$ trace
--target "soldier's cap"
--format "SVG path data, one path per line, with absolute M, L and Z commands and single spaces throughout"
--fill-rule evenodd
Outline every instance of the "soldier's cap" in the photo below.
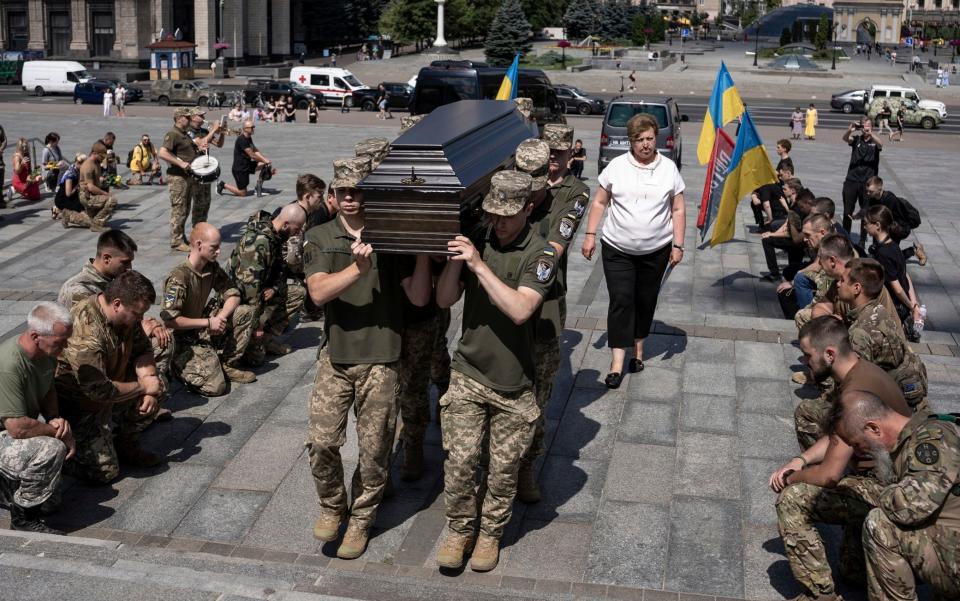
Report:
M 382 137 L 366 138 L 355 145 L 355 155 L 358 157 L 366 157 L 371 159 L 372 165 L 372 169 L 375 169 L 386 156 L 389 150 L 389 140 Z
M 334 171 L 334 177 L 329 187 L 333 189 L 346 188 L 355 188 L 364 177 L 369 174 L 372 169 L 371 159 L 368 157 L 353 157 L 346 159 L 338 159 L 333 161 Z
M 482 205 L 483 210 L 489 213 L 502 216 L 513 216 L 521 212 L 529 200 L 532 187 L 532 179 L 530 175 L 517 171 L 504 170 L 493 175 L 489 192 L 484 199 Z
M 191 111 L 190 116 L 203 116 L 206 114 L 207 110 L 208 109 L 198 106 L 197 107 L 193 107 Z
M 574 128 L 564 124 L 559 124 L 551 123 L 544 126 L 542 138 L 548 145 L 550 149 L 559 150 L 568 150 L 574 147 Z
M 424 117 L 424 115 L 410 115 L 401 117 L 400 123 L 401 127 L 400 131 L 402 132 L 412 127 L 421 121 Z
M 188 117 L 192 116 L 193 112 L 193 107 L 180 107 L 174 110 L 174 116 L 175 119 L 182 117 Z
M 549 163 L 550 150 L 545 141 L 535 138 L 531 138 L 519 143 L 515 153 L 517 170 L 528 174 L 533 178 L 532 191 L 537 192 L 546 188 Z
M 531 98 L 519 97 L 514 99 L 514 101 L 518 109 L 523 115 L 526 119 L 530 119 L 532 115 L 534 106 Z

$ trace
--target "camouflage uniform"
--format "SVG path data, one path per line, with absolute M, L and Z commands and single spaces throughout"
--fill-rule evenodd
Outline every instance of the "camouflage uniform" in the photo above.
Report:
M 117 200 L 108 194 L 90 194 L 82 182 L 90 182 L 99 188 L 103 189 L 102 171 L 100 165 L 91 157 L 81 166 L 79 180 L 79 200 L 89 218 L 97 224 L 104 224 L 111 216 L 117 204 Z M 77 219 L 70 215 L 70 223 L 84 224 L 86 220 L 81 218 Z
M 892 457 L 898 481 L 882 490 L 877 505 L 866 518 L 862 540 L 866 558 L 869 597 L 871 601 L 915 601 L 917 597 L 915 586 L 915 574 L 930 585 L 935 600 L 960 599 L 960 427 L 956 422 L 956 416 L 937 416 L 926 413 L 916 413 L 900 433 Z
M 318 356 L 316 376 L 310 402 L 308 453 L 322 516 L 350 515 L 351 523 L 367 530 L 372 525 L 388 479 L 390 454 L 395 432 L 398 395 L 400 391 L 399 361 L 401 354 L 402 280 L 409 275 L 409 257 L 373 254 L 371 269 L 324 307 L 327 339 Z M 335 274 L 354 264 L 350 245 L 355 239 L 346 231 L 340 218 L 309 230 L 304 246 L 304 263 L 307 279 L 316 274 Z M 340 450 L 346 440 L 347 414 L 353 406 L 359 442 L 359 459 L 353 478 L 349 504 L 346 492 Z M 349 159 L 335 163 L 334 188 L 354 187 L 370 170 L 370 159 Z
M 81 271 L 64 282 L 60 289 L 57 300 L 59 304 L 71 309 L 79 302 L 89 297 L 102 294 L 111 280 L 97 271 L 92 265 L 93 258 L 81 268 Z M 173 340 L 165 348 L 161 347 L 156 338 L 151 337 L 150 340 L 158 375 L 163 382 L 164 390 L 161 401 L 167 399 L 170 360 L 173 354 Z
M 237 353 L 237 348 L 246 348 L 252 333 L 253 311 L 252 307 L 240 304 L 231 315 L 228 328 L 223 335 L 211 336 L 209 330 L 174 330 L 175 348 L 171 363 L 171 373 L 205 396 L 217 396 L 227 393 L 227 382 L 221 366 L 221 352 L 223 363 L 233 366 L 243 355 Z M 201 272 L 196 272 L 187 260 L 173 269 L 164 282 L 161 316 L 164 321 L 169 321 L 179 316 L 190 318 L 203 318 L 211 316 L 219 309 L 219 304 L 210 299 L 211 292 L 216 292 L 222 301 L 240 294 L 227 273 L 215 262 L 207 264 Z
M 57 493 L 61 470 L 67 450 L 65 444 L 56 438 L 45 436 L 15 439 L 4 430 L 3 419 L 26 417 L 37 420 L 41 414 L 41 404 L 53 385 L 57 359 L 40 355 L 34 358 L 28 357 L 18 342 L 17 336 L 0 343 L 0 473 L 15 486 L 8 490 L 12 495 L 3 501 L 25 508 L 38 506 Z
M 171 207 L 170 230 L 170 248 L 175 248 L 184 243 L 184 230 L 187 217 L 195 200 L 198 188 L 197 181 L 178 165 L 172 164 L 166 169 Z M 179 159 L 188 163 L 192 162 L 197 157 L 197 148 L 193 141 L 184 130 L 174 127 L 165 134 L 162 146 Z M 177 108 L 174 114 L 176 118 L 183 116 L 189 117 L 192 113 L 192 108 Z M 194 224 L 198 223 L 194 212 Z
M 387 155 L 389 150 L 389 141 L 385 138 L 379 137 L 363 139 L 355 145 L 355 156 L 359 158 L 368 158 L 371 162 L 371 170 L 375 170 Z
M 559 245 L 564 251 L 559 260 L 555 284 L 544 300 L 538 325 L 535 354 L 537 358 L 536 371 L 536 396 L 541 415 L 537 422 L 533 441 L 529 452 L 524 458 L 524 463 L 529 464 L 545 453 L 544 437 L 545 409 L 552 394 L 553 383 L 560 366 L 560 338 L 565 324 L 566 310 L 566 281 L 567 253 L 588 205 L 589 189 L 575 176 L 568 174 L 556 185 L 548 185 L 547 178 L 550 149 L 567 150 L 573 147 L 574 129 L 566 125 L 547 124 L 544 128 L 542 146 L 534 147 L 530 140 L 522 142 L 517 151 L 517 167 L 534 176 L 534 191 L 540 180 L 547 189 L 546 198 L 532 211 L 529 221 L 536 232 L 551 244 Z
M 444 494 L 449 530 L 458 536 L 472 537 L 479 506 L 481 533 L 498 541 L 511 516 L 520 460 L 531 444 L 536 422 L 540 415 L 534 392 L 535 365 L 534 348 L 538 317 L 536 313 L 519 327 L 492 303 L 475 274 L 463 266 L 464 298 L 463 331 L 452 361 L 452 375 L 449 389 L 441 399 L 443 445 L 448 454 L 444 466 Z M 525 287 L 545 296 L 554 284 L 556 272 L 556 251 L 529 227 L 505 247 L 499 245 L 492 230 L 473 241 L 485 264 L 504 283 L 514 289 Z M 482 209 L 492 214 L 515 215 L 529 199 L 532 177 L 523 173 L 503 171 L 494 175 Z M 478 499 L 474 478 L 485 436 L 489 438 L 489 470 L 483 499 Z
M 851 346 L 861 357 L 881 367 L 898 383 L 909 405 L 916 411 L 927 410 L 927 374 L 924 364 L 911 348 L 903 333 L 898 320 L 889 314 L 878 298 L 871 301 L 862 307 L 849 309 L 843 319 L 848 326 Z
M 816 284 L 816 291 L 813 299 L 809 305 L 800 309 L 796 314 L 794 318 L 798 330 L 802 328 L 812 317 L 812 308 L 817 304 L 824 301 L 833 285 L 836 280 L 830 276 L 821 268 L 817 267 L 814 271 L 802 272 Z
M 286 306 L 289 299 L 282 253 L 285 239 L 273 229 L 271 213 L 260 211 L 250 217 L 240 233 L 240 237 L 228 261 L 226 269 L 233 282 L 233 287 L 240 292 L 241 306 L 249 306 L 252 313 L 251 332 L 261 329 L 273 335 L 283 334 L 289 322 Z M 263 342 L 250 346 L 251 336 L 237 337 L 236 352 L 241 358 L 250 351 L 246 358 L 247 362 L 255 365 L 263 362 L 266 354 Z M 270 301 L 264 302 L 262 295 L 267 288 L 271 288 L 276 292 Z
M 212 183 L 202 183 L 198 181 L 194 181 L 194 193 L 191 211 L 191 222 L 194 226 L 199 223 L 207 221 L 212 194 Z M 205 138 L 209 134 L 208 130 L 202 127 L 194 128 L 191 124 L 186 131 L 187 136 L 196 144 L 197 140 Z M 198 113 L 194 108 L 193 115 L 204 115 L 203 111 Z
M 139 324 L 118 331 L 109 324 L 99 305 L 97 296 L 79 302 L 72 310 L 74 321 L 73 332 L 66 348 L 58 360 L 56 383 L 57 395 L 63 415 L 70 422 L 76 442 L 76 453 L 72 467 L 75 472 L 90 480 L 106 483 L 116 478 L 119 472 L 119 464 L 114 443 L 116 437 L 118 446 L 138 446 L 140 433 L 153 422 L 156 411 L 141 416 L 137 410 L 138 398 L 121 402 L 115 401 L 117 390 L 113 382 L 135 380 L 134 363 L 139 356 L 152 355 L 151 345 Z M 118 427 L 112 427 L 115 419 Z
M 532 99 L 523 97 L 519 97 L 514 99 L 517 109 L 526 120 L 533 120 L 533 113 L 534 107 Z

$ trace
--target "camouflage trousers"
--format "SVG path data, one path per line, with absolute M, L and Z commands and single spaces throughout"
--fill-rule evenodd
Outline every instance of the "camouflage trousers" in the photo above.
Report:
M 150 340 L 158 376 L 163 384 L 164 391 L 163 395 L 160 399 L 161 402 L 167 399 L 169 390 L 169 383 L 170 365 L 171 359 L 174 353 L 175 340 L 171 339 L 170 343 L 164 348 L 160 346 L 156 338 L 151 337 Z
M 400 384 L 399 363 L 346 365 L 331 363 L 328 350 L 325 346 L 319 354 L 314 386 L 309 403 L 309 429 L 307 445 L 311 468 L 322 514 L 341 514 L 349 510 L 351 520 L 366 528 L 373 524 L 389 477 L 391 449 L 394 440 Z M 359 454 L 358 463 L 352 478 L 350 496 L 352 503 L 348 505 L 340 448 L 345 444 L 348 415 L 352 405 L 356 420 Z
M 401 361 L 402 385 L 400 397 L 400 413 L 402 420 L 401 439 L 405 448 L 422 445 L 426 429 L 430 421 L 429 389 L 431 381 L 437 385 L 439 397 L 443 395 L 449 385 L 449 370 L 450 360 L 446 344 L 446 328 L 445 324 L 449 324 L 449 312 L 441 312 L 435 318 L 406 326 L 403 333 L 403 348 Z
M 0 434 L 0 471 L 6 478 L 20 484 L 9 501 L 21 507 L 30 508 L 41 504 L 56 493 L 61 477 L 61 471 L 67 451 L 65 444 L 56 438 L 43 436 L 15 440 L 5 429 Z
M 820 438 L 825 435 L 825 423 L 832 408 L 832 402 L 822 394 L 814 399 L 804 399 L 796 408 L 794 414 L 795 428 L 798 441 L 802 450 L 807 450 Z
M 109 195 L 90 195 L 81 190 L 79 196 L 79 201 L 84 208 L 86 213 L 91 219 L 102 223 L 107 221 L 111 216 L 117 204 L 117 200 Z
M 276 295 L 264 305 L 260 318 L 260 326 L 264 332 L 264 337 L 260 342 L 250 341 L 242 356 L 245 363 L 254 366 L 262 365 L 266 360 L 266 344 L 270 338 L 281 336 L 288 328 L 293 316 L 297 314 L 303 307 L 305 295 L 305 288 L 298 286 L 292 285 L 287 287 L 285 293 Z
M 536 422 L 540 414 L 534 392 L 529 389 L 512 393 L 500 393 L 454 370 L 447 393 L 440 399 L 443 447 L 447 452 L 444 468 L 444 493 L 448 526 L 451 531 L 464 536 L 472 536 L 479 506 L 480 510 L 480 530 L 486 535 L 499 540 L 512 514 L 512 503 L 516 494 L 518 469 L 522 457 L 530 447 Z M 484 496 L 479 500 L 474 478 L 485 436 L 489 436 L 489 463 Z
M 184 230 L 187 217 L 193 205 L 193 224 L 199 223 L 196 201 L 199 185 L 197 181 L 191 177 L 168 175 L 168 181 L 169 197 L 171 206 L 170 229 L 170 247 L 178 247 L 184 240 Z M 209 206 L 209 200 L 202 212 L 205 216 Z
M 195 225 L 198 223 L 207 221 L 212 195 L 211 191 L 212 183 L 206 183 L 194 182 L 195 192 L 191 214 L 191 224 Z
M 82 227 L 89 228 L 95 225 L 92 217 L 85 211 L 77 211 L 66 209 L 61 209 L 59 216 L 62 222 L 67 226 L 73 225 Z
M 70 421 L 76 444 L 76 454 L 69 465 L 71 473 L 91 481 L 102 483 L 109 483 L 119 475 L 119 462 L 114 440 L 119 444 L 137 445 L 141 434 L 153 421 L 157 411 L 142 415 L 138 412 L 139 398 L 119 403 L 109 404 L 99 410 L 89 411 L 81 410 L 72 415 Z
M 533 462 L 545 453 L 544 432 L 546 409 L 552 394 L 554 380 L 560 366 L 560 358 L 559 337 L 551 340 L 542 340 L 538 339 L 535 345 L 535 388 L 536 400 L 540 415 L 536 421 L 532 443 L 530 448 L 523 458 L 523 462 L 528 464 Z
M 252 336 L 253 307 L 249 305 L 239 305 L 231 315 L 228 326 L 224 334 L 211 337 L 207 331 L 176 335 L 170 362 L 170 373 L 204 396 L 219 396 L 227 393 L 228 385 L 221 365 L 235 366 L 243 356 L 250 343 Z
M 862 544 L 865 550 L 869 600 L 874 601 L 917 601 L 915 574 L 931 586 L 934 600 L 943 601 L 960 599 L 960 530 L 933 525 L 925 528 L 903 528 L 892 522 L 880 508 L 875 508 L 868 515 L 864 524 Z
M 840 524 L 844 527 L 840 558 L 840 573 L 854 581 L 863 581 L 865 572 L 863 550 L 860 540 L 863 521 L 877 502 L 884 485 L 870 476 L 846 476 L 833 488 L 823 488 L 805 483 L 792 484 L 781 492 L 776 502 L 779 529 L 793 575 L 813 595 L 834 593 L 835 587 L 822 538 L 814 523 Z

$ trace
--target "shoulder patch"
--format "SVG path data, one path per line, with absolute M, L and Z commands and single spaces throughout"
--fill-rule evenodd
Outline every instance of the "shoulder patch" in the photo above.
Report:
M 561 219 L 559 226 L 559 232 L 561 237 L 565 240 L 570 240 L 573 236 L 574 228 L 574 224 L 573 220 L 568 217 L 565 217 Z
M 537 262 L 536 272 L 537 280 L 540 282 L 545 282 L 549 280 L 553 272 L 554 266 L 553 262 L 542 259 Z
M 583 198 L 576 200 L 578 201 L 574 204 L 573 211 L 577 218 L 581 218 L 585 212 L 586 206 L 586 201 L 587 199 L 585 195 Z
M 552 257 L 556 255 L 556 251 L 554 247 L 550 246 L 548 246 L 543 249 L 542 254 Z
M 915 456 L 923 465 L 933 465 L 939 461 L 939 452 L 935 445 L 925 442 L 918 445 L 915 449 Z

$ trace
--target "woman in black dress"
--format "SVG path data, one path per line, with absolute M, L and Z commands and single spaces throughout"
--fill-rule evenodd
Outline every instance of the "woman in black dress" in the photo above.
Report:
M 899 317 L 904 322 L 907 331 L 911 330 L 912 323 L 921 319 L 920 305 L 916 292 L 906 271 L 906 260 L 894 236 L 899 229 L 889 208 L 884 205 L 874 205 L 867 210 L 864 219 L 865 230 L 875 241 L 868 250 L 870 257 L 878 261 L 884 269 L 886 286 L 892 298 Z
M 296 119 L 296 107 L 293 98 L 288 96 L 284 115 L 285 115 L 285 121 L 288 123 L 294 123 Z
M 316 105 L 315 101 L 311 100 L 309 104 L 307 109 L 308 121 L 311 124 L 316 124 L 317 122 L 319 109 Z

